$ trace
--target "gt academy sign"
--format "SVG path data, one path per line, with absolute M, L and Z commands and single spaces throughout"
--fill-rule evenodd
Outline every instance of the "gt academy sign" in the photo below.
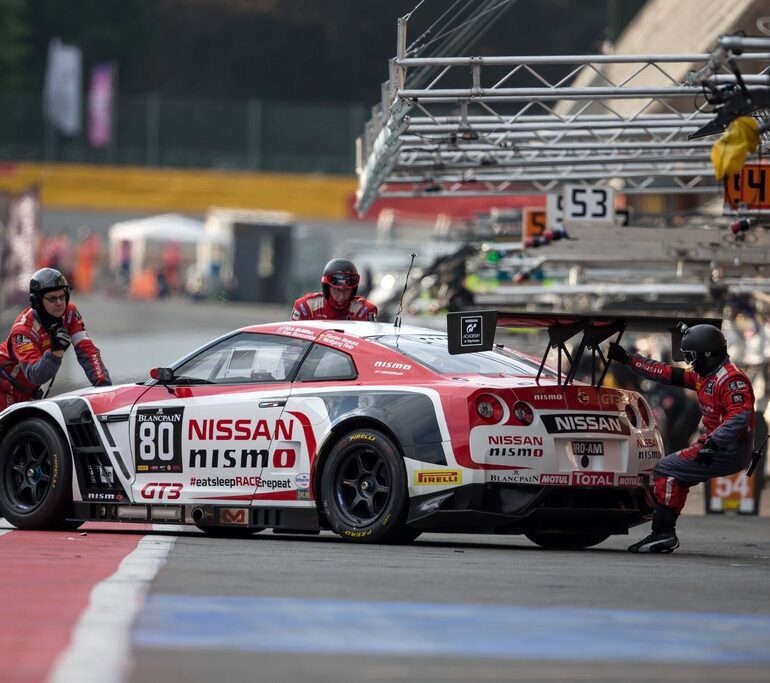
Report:
M 453 312 L 447 314 L 448 349 L 451 355 L 491 350 L 494 343 L 494 337 L 497 315 L 496 311 L 471 311 L 467 312 Z

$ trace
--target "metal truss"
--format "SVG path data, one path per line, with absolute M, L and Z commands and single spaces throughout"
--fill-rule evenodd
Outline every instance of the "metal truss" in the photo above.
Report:
M 557 190 L 562 183 L 612 185 L 624 193 L 671 192 L 717 193 L 721 187 L 714 179 L 709 154 L 713 139 L 689 139 L 715 119 L 705 95 L 743 85 L 753 92 L 770 90 L 770 80 L 765 72 L 735 75 L 736 65 L 756 70 L 770 64 L 770 52 L 751 52 L 752 48 L 770 50 L 770 41 L 722 46 L 714 54 L 469 57 L 406 57 L 406 18 L 399 22 L 397 57 L 391 61 L 389 81 L 383 85 L 382 97 L 357 144 L 358 190 L 356 208 L 363 215 L 378 196 L 389 197 L 531 194 Z

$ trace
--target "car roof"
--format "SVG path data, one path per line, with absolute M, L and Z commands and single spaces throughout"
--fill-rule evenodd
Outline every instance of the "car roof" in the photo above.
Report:
M 292 335 L 290 329 L 304 329 L 311 330 L 317 335 L 324 331 L 335 330 L 354 337 L 364 338 L 388 335 L 395 335 L 446 336 L 446 332 L 438 330 L 408 325 L 396 327 L 391 323 L 331 320 L 313 320 L 311 321 L 290 321 L 275 323 L 254 325 L 242 328 L 241 331 L 285 334 L 289 336 L 299 336 Z

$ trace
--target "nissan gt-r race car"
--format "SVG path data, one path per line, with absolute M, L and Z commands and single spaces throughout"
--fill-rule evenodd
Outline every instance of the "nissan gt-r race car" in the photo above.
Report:
M 577 382 L 560 368 L 565 338 L 582 331 L 581 346 L 604 358 L 596 342 L 596 323 L 572 319 L 548 319 L 539 323 L 550 331 L 549 349 L 559 348 L 559 368 L 551 369 L 543 362 L 488 341 L 489 329 L 479 334 L 473 323 L 490 326 L 485 314 L 462 320 L 461 340 L 433 330 L 389 324 L 339 321 L 279 323 L 246 327 L 213 341 L 168 368 L 155 368 L 145 383 L 80 390 L 48 399 L 13 405 L 0 414 L 0 515 L 21 529 L 76 528 L 85 520 L 190 524 L 215 535 L 244 536 L 263 530 L 315 533 L 325 528 L 356 542 L 408 542 L 424 531 L 522 534 L 544 547 L 588 547 L 650 518 L 649 477 L 663 450 L 647 401 L 637 393 Z

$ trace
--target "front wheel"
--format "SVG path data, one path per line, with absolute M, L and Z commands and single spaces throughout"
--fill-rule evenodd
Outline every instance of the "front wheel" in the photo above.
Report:
M 603 532 L 592 532 L 550 532 L 528 533 L 526 535 L 528 539 L 544 548 L 565 550 L 568 549 L 581 549 L 593 546 L 602 542 L 608 538 L 610 534 Z
M 73 529 L 76 520 L 66 521 L 72 510 L 72 464 L 68 446 L 62 434 L 51 424 L 42 418 L 31 417 L 22 420 L 7 432 L 0 443 L 0 513 L 12 524 L 20 529 Z
M 420 533 L 409 529 L 403 524 L 408 510 L 408 494 L 405 468 L 398 450 L 390 438 L 381 432 L 373 429 L 359 429 L 346 434 L 334 445 L 324 466 L 321 482 L 321 496 L 324 513 L 333 530 L 347 540 L 364 543 L 402 543 L 411 541 Z

